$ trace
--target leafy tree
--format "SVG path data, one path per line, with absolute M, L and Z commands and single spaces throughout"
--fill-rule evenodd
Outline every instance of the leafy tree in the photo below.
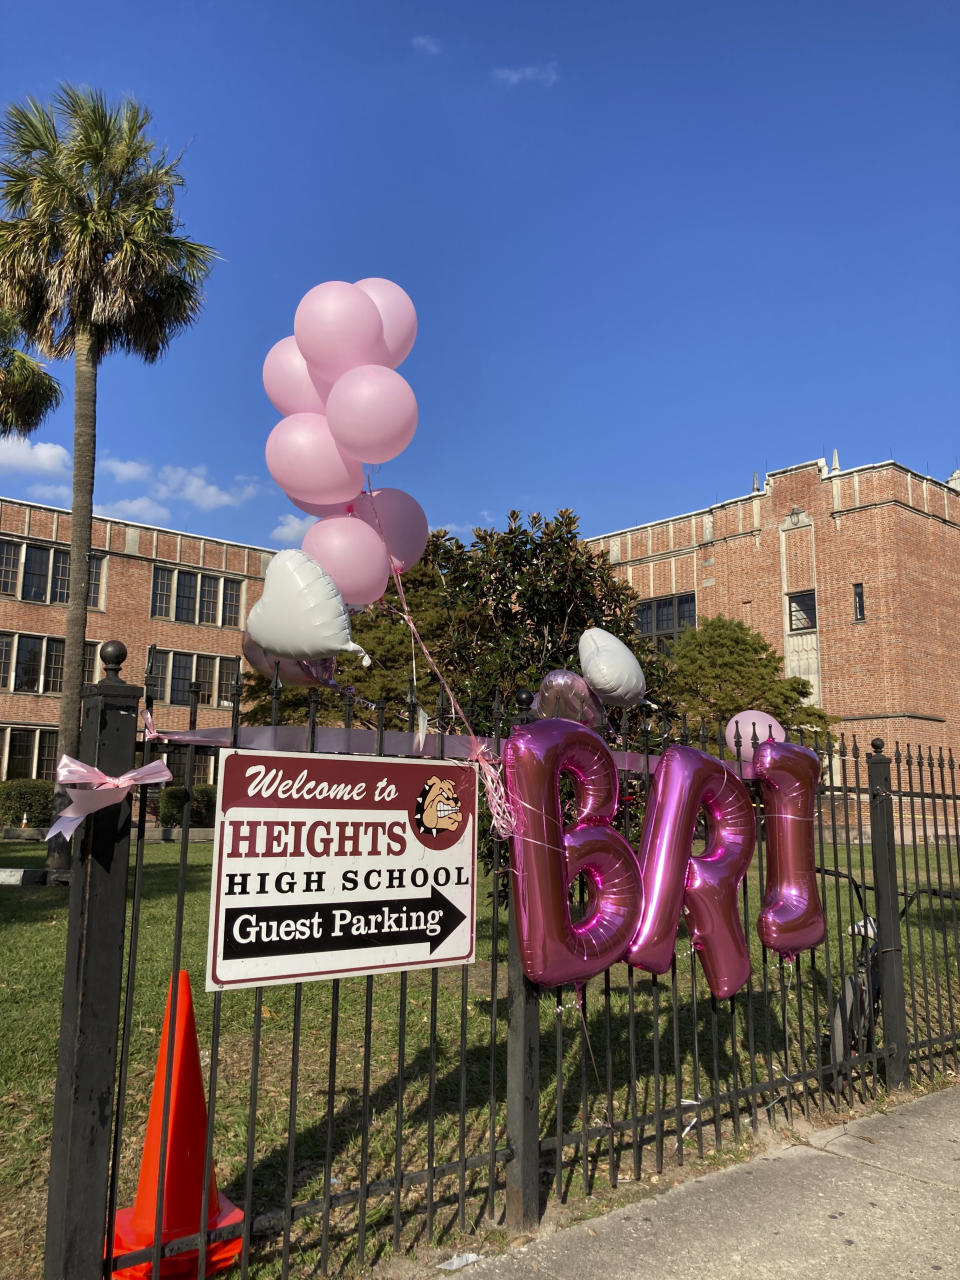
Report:
M 614 576 L 607 561 L 595 555 L 578 537 L 578 520 L 571 510 L 562 509 L 550 520 L 534 512 L 525 524 L 519 511 L 510 511 L 506 530 L 476 529 L 470 547 L 444 533 L 436 547 L 437 563 L 451 607 L 449 624 L 439 640 L 438 653 L 459 698 L 476 708 L 476 728 L 490 731 L 490 709 L 499 691 L 509 708 L 519 689 L 536 690 L 545 673 L 558 668 L 578 669 L 578 639 L 585 629 L 596 626 L 606 629 L 632 647 L 636 640 L 634 625 L 636 597 L 628 585 Z
M 49 106 L 32 99 L 8 107 L 0 127 L 0 203 L 6 216 L 0 222 L 0 305 L 18 316 L 27 340 L 48 358 L 74 358 L 74 460 L 69 603 L 66 610 L 64 679 L 60 710 L 59 751 L 77 753 L 95 465 L 98 368 L 105 356 L 115 351 L 135 354 L 148 363 L 157 360 L 177 333 L 195 321 L 202 304 L 202 286 L 216 255 L 212 249 L 184 237 L 174 207 L 174 196 L 183 183 L 176 159 L 170 162 L 147 135 L 151 114 L 131 98 L 110 106 L 101 92 L 62 85 Z
M 56 409 L 61 402 L 62 392 L 57 380 L 50 375 L 41 364 L 23 350 L 24 342 L 21 327 L 12 312 L 0 310 L 0 438 L 12 435 L 27 436 L 35 430 L 48 413 Z
M 806 702 L 812 690 L 808 681 L 799 677 L 784 677 L 782 658 L 759 633 L 750 629 L 743 622 L 718 615 L 681 632 L 664 663 L 657 687 L 651 683 L 650 697 L 671 717 L 686 716 L 693 727 L 703 716 L 711 730 L 748 708 L 766 712 L 791 730 L 827 729 L 829 721 L 823 710 Z M 749 735 L 750 727 L 741 725 L 741 731 Z

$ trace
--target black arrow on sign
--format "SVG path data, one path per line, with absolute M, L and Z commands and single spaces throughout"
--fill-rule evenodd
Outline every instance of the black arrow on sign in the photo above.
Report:
M 223 960 L 384 947 L 405 947 L 428 943 L 431 956 L 466 918 L 465 914 L 434 886 L 429 897 L 402 900 L 349 902 L 260 907 L 255 904 L 226 909 L 223 943 Z

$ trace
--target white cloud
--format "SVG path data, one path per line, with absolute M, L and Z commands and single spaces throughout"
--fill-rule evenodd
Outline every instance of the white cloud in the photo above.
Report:
M 434 56 L 441 54 L 441 44 L 434 38 L 427 35 L 418 35 L 411 38 L 411 45 L 420 52 Z
M 10 436 L 0 440 L 0 471 L 23 472 L 55 478 L 59 478 L 69 474 L 71 470 L 71 460 L 69 452 L 61 445 L 46 443 L 32 444 L 29 440 L 15 436 Z
M 472 538 L 473 530 L 478 526 L 452 523 L 445 524 L 442 523 L 430 526 L 430 531 L 434 532 L 441 530 L 459 537 L 469 534 Z
M 164 466 L 160 471 L 158 481 L 154 488 L 157 497 L 164 499 L 178 499 L 189 503 L 198 509 L 207 511 L 228 506 L 237 506 L 253 497 L 257 491 L 256 481 L 243 477 L 235 477 L 235 487 L 229 491 L 207 480 L 206 468 L 199 466 L 191 469 L 173 466 Z
M 524 83 L 531 83 L 538 84 L 545 88 L 550 88 L 559 80 L 558 64 L 555 60 L 545 64 L 512 68 L 506 67 L 495 68 L 492 72 L 493 78 L 509 85 L 514 86 Z
M 282 545 L 299 547 L 308 530 L 316 523 L 316 517 L 310 515 L 298 516 L 291 513 L 285 513 L 280 519 L 270 536 L 273 541 Z
M 30 498 L 40 502 L 46 502 L 67 507 L 72 505 L 72 492 L 70 487 L 66 485 L 48 484 L 36 484 L 28 487 L 27 493 Z
M 146 495 L 133 499 L 122 499 L 95 506 L 94 510 L 97 515 L 131 520 L 151 524 L 157 524 L 168 522 L 171 514 L 168 508 L 151 497 Z
M 151 469 L 149 465 L 141 462 L 130 460 L 123 460 L 111 457 L 99 459 L 98 464 L 99 469 L 108 472 L 120 483 L 140 483 L 145 481 L 150 477 Z

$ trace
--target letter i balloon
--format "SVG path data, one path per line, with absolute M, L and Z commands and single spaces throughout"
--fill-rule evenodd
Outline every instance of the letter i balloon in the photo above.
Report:
M 267 572 L 264 595 L 246 624 L 252 652 L 258 645 L 267 659 L 289 659 L 308 664 L 353 648 L 347 616 L 380 599 L 393 573 L 404 573 L 423 556 L 429 533 L 426 516 L 417 500 L 397 488 L 364 489 L 364 466 L 388 463 L 409 445 L 418 426 L 417 400 L 409 383 L 395 368 L 408 356 L 417 334 L 417 316 L 411 299 L 399 285 L 379 277 L 354 282 L 328 281 L 309 289 L 296 308 L 292 334 L 282 338 L 269 350 L 263 365 L 263 382 L 268 398 L 283 416 L 266 439 L 266 463 L 272 477 L 295 506 L 317 518 L 304 537 L 301 553 L 319 569 L 320 579 L 304 565 L 275 558 Z M 311 578 L 313 613 L 309 622 L 291 593 L 291 569 Z M 317 607 L 320 600 L 328 615 L 319 626 Z

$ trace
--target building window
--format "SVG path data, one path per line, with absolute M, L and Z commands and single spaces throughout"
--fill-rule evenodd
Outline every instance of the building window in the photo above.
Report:
M 28 778 L 33 776 L 34 762 L 35 730 L 9 729 L 9 744 L 6 773 L 7 779 Z
M 218 578 L 205 575 L 201 575 L 200 582 L 199 622 L 206 624 L 216 624 L 219 619 L 219 590 L 220 582 Z
M 855 621 L 865 621 L 864 592 L 862 582 L 853 584 L 854 616 Z
M 50 603 L 68 603 L 69 596 L 70 552 L 55 549 L 53 553 L 50 592 Z
M 87 642 L 84 646 L 83 684 L 92 684 L 96 682 L 97 663 L 98 663 L 99 642 Z
M 50 560 L 50 548 L 28 545 L 25 552 L 20 598 L 25 601 L 38 602 L 46 602 L 48 595 L 48 580 Z
M 15 596 L 27 602 L 65 604 L 69 601 L 70 556 L 69 550 L 30 544 L 20 544 L 2 541 L 0 545 L 0 594 Z M 99 607 L 103 556 L 91 555 L 89 561 L 88 607 Z M 22 577 L 20 572 L 22 550 Z
M 171 605 L 173 574 L 172 570 L 155 566 L 154 570 L 151 607 L 151 617 L 169 617 Z
M 196 622 L 197 602 L 197 577 L 196 573 L 180 570 L 177 575 L 175 621 Z
M 222 626 L 239 626 L 241 581 L 232 579 L 223 579 Z
M 57 760 L 57 745 L 58 735 L 56 730 L 39 730 L 38 735 L 36 777 L 54 782 Z
M 62 693 L 63 682 L 65 641 L 48 637 L 46 644 L 46 653 L 44 667 L 44 691 L 50 693 Z
M 20 555 L 20 549 L 18 545 L 10 542 L 0 541 L 0 594 L 15 596 L 16 592 Z
M 196 682 L 200 685 L 199 700 L 200 705 L 232 705 L 240 659 L 210 655 L 154 650 L 152 664 L 148 677 L 152 682 L 153 695 L 157 701 L 180 705 L 190 705 L 190 684 Z
M 18 637 L 14 682 L 14 692 L 39 692 L 42 668 L 43 637 L 37 636 L 28 636 L 22 635 Z
M 190 692 L 189 687 L 193 677 L 193 667 L 194 655 L 183 653 L 173 653 L 172 658 L 169 700 L 171 704 L 182 705 L 188 705 L 190 700 Z
M 213 701 L 216 673 L 216 660 L 213 656 L 196 655 L 195 679 L 200 684 L 199 703 L 205 705 L 210 705 Z
M 219 670 L 218 699 L 219 706 L 233 705 L 235 696 L 235 687 L 239 672 L 239 659 L 231 658 L 220 658 Z
M 241 581 L 183 570 L 176 570 L 155 566 L 151 604 L 151 617 L 173 618 L 182 622 L 239 627 L 240 621 Z
M 816 629 L 817 623 L 815 591 L 809 591 L 788 595 L 789 621 L 789 630 L 793 632 Z
M 25 692 L 57 694 L 62 693 L 65 669 L 65 643 L 62 638 L 0 633 L 0 691 L 10 689 L 13 674 L 13 692 Z M 83 683 L 94 683 L 96 676 L 99 642 L 86 642 L 84 648 Z
M 88 608 L 100 608 L 100 601 L 103 557 L 98 556 L 89 556 L 88 594 L 87 603 Z
M 661 652 L 667 652 L 682 630 L 696 625 L 696 600 L 694 592 L 679 595 L 644 601 L 638 606 L 636 617 L 637 628 L 642 636 L 652 641 Z

